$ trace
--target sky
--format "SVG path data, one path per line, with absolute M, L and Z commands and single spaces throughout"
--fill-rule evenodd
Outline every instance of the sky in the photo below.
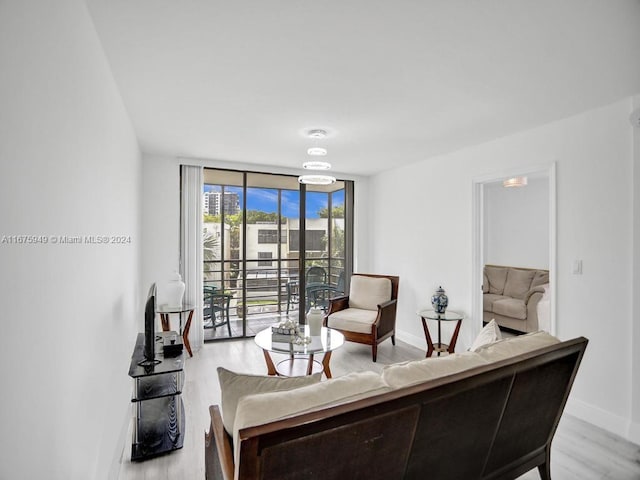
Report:
M 258 210 L 270 213 L 277 213 L 277 194 L 278 190 L 274 189 L 256 188 L 247 188 L 247 210 Z M 282 215 L 289 218 L 299 218 L 299 201 L 300 193 L 296 190 L 281 190 L 282 194 Z M 319 218 L 318 211 L 322 208 L 328 206 L 328 197 L 326 193 L 318 192 L 308 192 L 306 204 L 306 218 Z M 240 200 L 240 208 L 243 208 L 244 201 L 243 196 L 242 187 L 225 186 L 225 191 L 237 192 Z M 333 193 L 333 206 L 344 204 L 344 189 Z M 203 192 L 220 191 L 220 186 L 214 185 L 204 185 Z

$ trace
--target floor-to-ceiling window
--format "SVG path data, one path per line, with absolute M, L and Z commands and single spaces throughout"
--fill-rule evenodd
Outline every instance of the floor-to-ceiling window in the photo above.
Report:
M 295 176 L 280 175 L 212 169 L 205 169 L 203 191 L 204 228 L 203 233 L 204 317 L 205 341 L 233 337 L 250 336 L 287 316 L 303 322 L 305 313 L 310 307 L 326 308 L 328 299 L 345 292 L 345 280 L 351 272 L 353 183 L 342 180 L 328 186 L 300 185 Z

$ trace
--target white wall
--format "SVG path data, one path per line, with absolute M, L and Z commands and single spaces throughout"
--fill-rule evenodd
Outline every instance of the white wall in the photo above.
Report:
M 632 386 L 632 395 L 631 399 L 632 411 L 630 431 L 630 437 L 635 443 L 640 444 L 640 320 L 640 275 L 640 222 L 638 218 L 640 214 L 640 126 L 636 126 L 633 130 L 633 199 L 634 203 L 633 242 L 633 282 L 632 305 L 632 334 L 629 339 L 631 343 L 632 353 L 632 370 L 631 374 Z M 636 96 L 633 101 L 634 111 L 640 112 L 640 96 Z
M 163 296 L 163 288 L 174 271 L 179 271 L 180 242 L 180 169 L 178 160 L 174 158 L 143 154 L 143 171 L 142 182 L 143 186 L 142 217 L 142 243 L 144 247 L 141 252 L 142 262 L 142 285 L 148 286 L 155 282 L 157 283 L 159 296 Z
M 512 188 L 504 188 L 501 182 L 486 185 L 484 192 L 485 248 L 485 263 L 488 264 L 530 268 L 549 269 L 549 195 L 548 178 L 530 178 L 526 187 Z
M 127 374 L 136 334 L 142 323 L 142 301 L 139 282 L 140 216 L 140 154 L 134 133 L 83 1 L 78 0 L 30 1 L 8 0 L 0 4 L 0 235 L 35 235 L 48 239 L 48 243 L 20 244 L 0 243 L 0 295 L 3 345 L 0 350 L 2 395 L 0 414 L 0 479 L 64 479 L 115 478 L 130 412 L 131 380 Z M 119 235 L 132 238 L 129 244 L 53 244 L 58 235 Z
M 224 168 L 236 170 L 263 171 L 272 173 L 291 174 L 297 173 L 284 169 L 275 167 L 268 169 L 263 166 L 202 159 L 181 159 L 173 157 L 145 154 L 143 158 L 143 222 L 142 280 L 143 286 L 157 281 L 159 290 L 169 279 L 169 275 L 178 268 L 179 252 L 180 213 L 179 208 L 180 198 L 180 164 L 184 163 L 212 168 Z M 341 178 L 357 181 L 355 196 L 356 222 L 356 233 L 359 227 L 366 232 L 369 206 L 366 192 L 367 180 L 356 177 L 335 174 Z M 354 260 L 356 271 L 367 271 L 369 236 L 357 234 L 356 256 Z M 365 270 L 356 270 L 361 267 Z
M 416 309 L 429 305 L 429 297 L 439 284 L 448 291 L 450 308 L 470 314 L 472 308 L 472 179 L 508 170 L 546 165 L 557 161 L 557 266 L 557 334 L 563 340 L 584 334 L 590 342 L 570 400 L 569 411 L 598 425 L 628 437 L 632 390 L 631 351 L 632 319 L 632 228 L 633 223 L 632 130 L 628 120 L 632 102 L 626 99 L 614 104 L 525 132 L 386 172 L 372 178 L 370 182 L 372 217 L 385 220 L 370 223 L 371 254 L 375 271 L 399 273 L 401 279 L 398 318 L 399 338 L 424 346 L 424 339 Z M 463 322 L 459 349 L 465 349 L 471 341 L 472 319 Z M 572 263 L 575 258 L 583 260 L 583 276 L 572 275 Z M 632 379 L 637 386 L 637 372 Z

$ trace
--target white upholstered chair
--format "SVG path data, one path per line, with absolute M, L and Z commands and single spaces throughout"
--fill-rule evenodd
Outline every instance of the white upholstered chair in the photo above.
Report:
M 381 342 L 390 337 L 394 346 L 395 340 L 396 310 L 398 294 L 399 277 L 387 275 L 365 274 L 353 274 L 350 281 L 349 295 L 331 299 L 324 321 L 324 325 L 337 330 L 344 334 L 346 340 L 359 343 L 371 345 L 373 361 L 375 362 L 377 357 L 377 345 Z

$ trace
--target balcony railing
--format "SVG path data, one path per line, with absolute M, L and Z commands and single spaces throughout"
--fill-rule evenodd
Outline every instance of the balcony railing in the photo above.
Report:
M 229 300 L 229 321 L 234 322 L 240 321 L 246 316 L 248 324 L 254 319 L 262 319 L 266 316 L 271 318 L 271 323 L 278 321 L 277 317 L 281 315 L 297 315 L 299 307 L 299 292 L 297 288 L 299 284 L 297 260 L 280 260 L 280 268 L 257 266 L 253 268 L 247 268 L 243 279 L 238 260 L 216 261 L 204 262 L 204 287 L 214 288 L 216 292 L 224 293 Z M 323 267 L 327 273 L 327 284 L 335 293 L 343 283 L 341 279 L 344 261 L 339 258 L 319 258 L 307 261 L 307 267 L 312 265 Z M 205 328 L 213 326 L 205 320 Z M 257 264 L 260 260 L 246 262 Z M 279 262 L 274 260 L 274 265 Z

